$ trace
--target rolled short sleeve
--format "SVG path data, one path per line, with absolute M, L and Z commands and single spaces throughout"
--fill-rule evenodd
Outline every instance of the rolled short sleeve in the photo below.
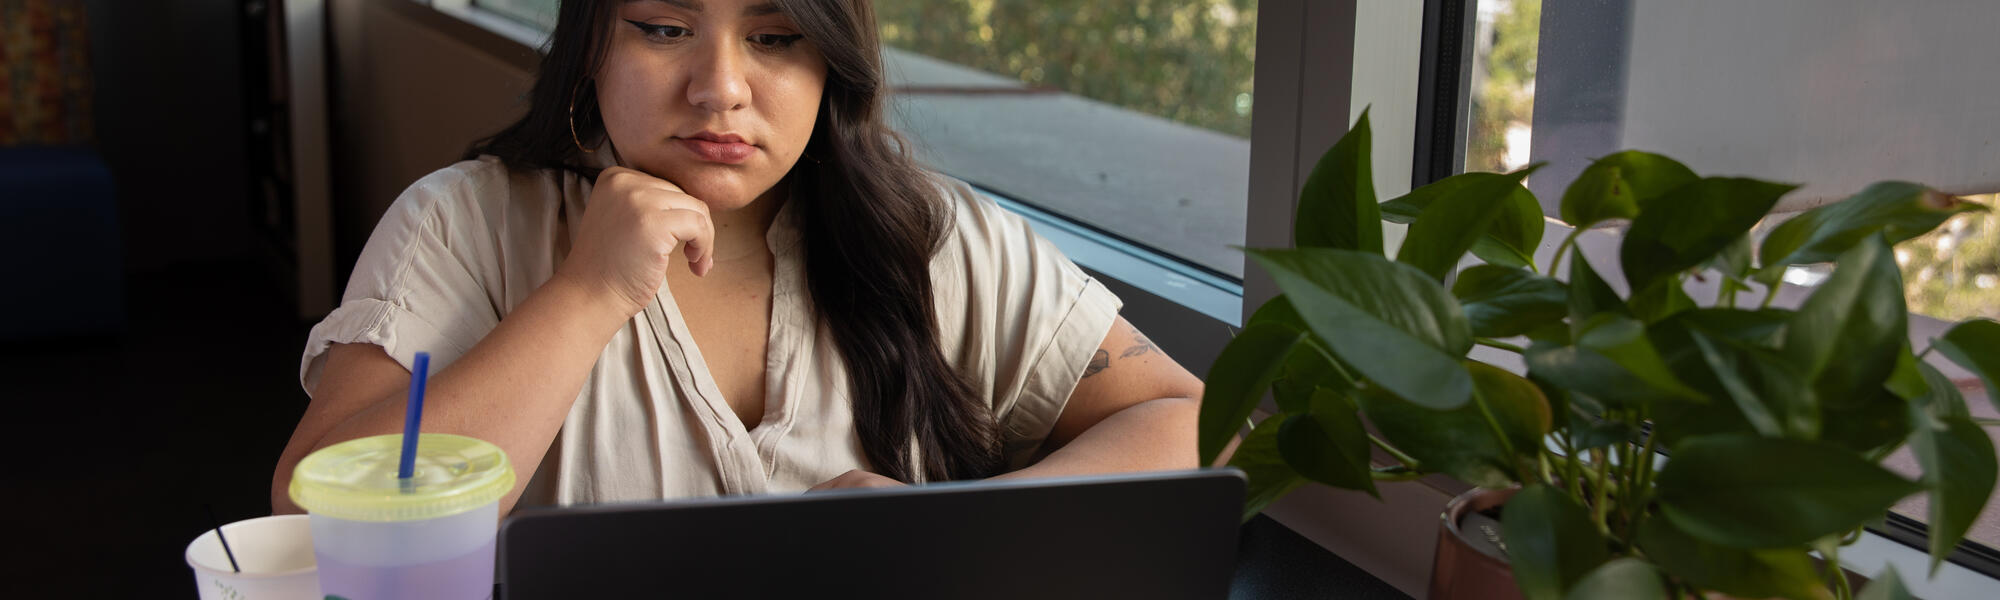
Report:
M 1118 316 L 1122 301 L 1036 233 L 1024 218 L 1001 207 L 960 181 L 946 180 L 945 187 L 956 208 L 956 229 L 932 266 L 945 351 L 958 358 L 957 367 L 989 394 L 1009 468 L 1024 467 L 1055 425 L 1077 383 Z
M 416 352 L 430 352 L 432 372 L 440 371 L 460 357 L 499 323 L 500 313 L 486 284 L 497 256 L 484 231 L 487 226 L 474 198 L 485 193 L 505 193 L 504 174 L 498 187 L 482 180 L 495 165 L 468 161 L 433 173 L 411 185 L 388 209 L 370 237 L 358 259 L 339 306 L 311 329 L 301 361 L 300 382 L 310 394 L 321 375 L 326 350 L 333 344 L 362 343 L 378 345 L 406 369 L 413 367 Z

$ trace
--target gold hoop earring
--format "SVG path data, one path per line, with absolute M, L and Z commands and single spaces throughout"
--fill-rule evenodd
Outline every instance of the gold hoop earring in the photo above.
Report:
M 574 122 L 574 116 L 577 98 L 581 91 L 583 85 L 588 79 L 578 81 L 573 91 L 571 100 L 568 109 L 568 123 L 572 136 L 573 141 L 578 148 L 585 153 L 592 153 L 595 149 L 587 148 L 581 143 Z

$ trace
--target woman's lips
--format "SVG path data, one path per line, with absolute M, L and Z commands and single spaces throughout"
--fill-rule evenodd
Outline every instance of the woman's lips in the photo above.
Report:
M 755 146 L 740 142 L 719 142 L 690 138 L 678 138 L 677 141 L 701 160 L 729 164 L 738 164 L 748 159 L 756 150 Z

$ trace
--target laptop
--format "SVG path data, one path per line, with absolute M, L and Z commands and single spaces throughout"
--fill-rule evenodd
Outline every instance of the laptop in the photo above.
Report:
M 556 598 L 717 598 L 1216 599 L 1226 597 L 1234 565 L 1246 479 L 1232 469 L 1128 474 L 1057 479 L 942 483 L 910 488 L 842 490 L 796 495 L 751 496 L 523 510 L 503 522 L 499 536 L 497 590 L 505 600 Z

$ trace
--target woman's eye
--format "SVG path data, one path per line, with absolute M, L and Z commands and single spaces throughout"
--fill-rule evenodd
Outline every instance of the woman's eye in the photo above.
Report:
M 668 40 L 682 38 L 691 34 L 690 30 L 678 26 L 646 23 L 627 19 L 626 21 L 640 30 L 648 39 L 659 40 Z
M 801 34 L 780 35 L 776 34 L 759 34 L 750 36 L 750 41 L 768 49 L 781 49 L 788 48 L 805 36 Z

